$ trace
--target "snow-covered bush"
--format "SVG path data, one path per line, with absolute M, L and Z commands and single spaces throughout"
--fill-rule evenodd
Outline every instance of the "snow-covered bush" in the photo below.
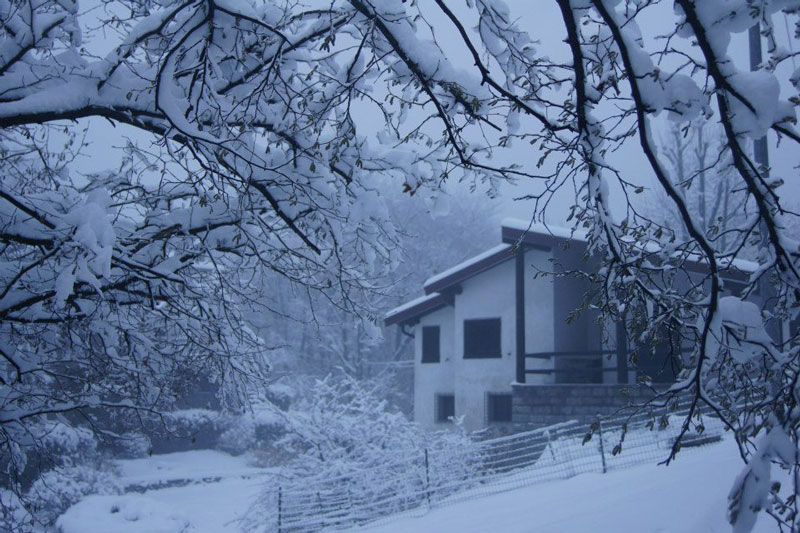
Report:
M 208 409 L 191 408 L 172 411 L 165 414 L 155 427 L 153 433 L 159 436 L 153 439 L 153 448 L 156 453 L 163 453 L 201 448 L 211 448 L 215 446 L 220 435 L 227 425 L 227 418 L 222 412 Z
M 90 429 L 67 424 L 57 420 L 44 420 L 32 426 L 25 442 L 17 448 L 17 453 L 10 456 L 1 456 L 4 472 L 0 496 L 0 506 L 4 526 L 13 531 L 30 531 L 37 527 L 46 527 L 52 524 L 56 517 L 87 494 L 101 493 L 106 495 L 120 491 L 112 465 L 105 461 L 102 454 L 98 449 L 98 441 Z
M 356 506 L 375 506 L 371 511 L 390 512 L 420 505 L 426 490 L 443 494 L 452 480 L 473 477 L 480 464 L 475 444 L 457 423 L 451 430 L 433 433 L 425 431 L 398 412 L 391 410 L 381 398 L 380 384 L 359 381 L 342 374 L 316 381 L 306 396 L 297 401 L 285 415 L 284 435 L 270 447 L 273 452 L 283 452 L 284 463 L 281 475 L 269 482 L 261 499 L 248 518 L 253 526 L 270 522 L 275 510 L 276 492 L 279 486 L 286 509 L 302 507 L 308 513 L 322 513 L 330 499 L 338 500 L 337 508 L 346 509 Z M 315 503 L 307 502 L 308 494 L 315 494 Z
M 12 448 L 12 454 L 0 453 L 0 465 L 5 474 L 0 479 L 0 487 L 24 491 L 43 473 L 56 467 L 69 467 L 94 461 L 98 459 L 97 442 L 94 433 L 87 428 L 72 426 L 60 421 L 43 420 L 30 427 L 30 431 L 25 434 L 25 439 Z
M 301 399 L 288 414 L 286 434 L 277 444 L 299 458 L 292 464 L 293 468 L 305 470 L 304 475 L 324 472 L 328 474 L 338 468 L 367 467 L 384 464 L 390 455 L 396 462 L 411 459 L 418 460 L 426 447 L 437 452 L 439 447 L 452 450 L 455 455 L 467 450 L 469 441 L 456 431 L 433 434 L 425 432 L 399 412 L 390 409 L 375 384 L 360 382 L 343 374 L 317 380 L 307 397 Z
M 149 436 L 143 433 L 130 431 L 120 434 L 118 438 L 114 439 L 111 448 L 111 455 L 117 458 L 124 459 L 131 459 L 144 457 L 151 453 L 153 445 Z
M 239 455 L 246 452 L 266 452 L 286 432 L 286 425 L 285 418 L 279 415 L 275 406 L 271 404 L 261 404 L 252 408 L 246 412 L 231 418 L 228 422 L 226 428 L 219 437 L 217 447 L 221 450 L 235 455 Z M 275 453 L 270 454 L 260 453 L 260 458 L 269 457 L 268 462 L 275 462 Z
M 36 510 L 36 521 L 46 525 L 54 523 L 55 519 L 71 506 L 90 494 L 119 494 L 122 489 L 110 464 L 104 463 L 95 463 L 64 467 L 59 467 L 44 473 L 36 480 L 26 494 L 28 505 Z

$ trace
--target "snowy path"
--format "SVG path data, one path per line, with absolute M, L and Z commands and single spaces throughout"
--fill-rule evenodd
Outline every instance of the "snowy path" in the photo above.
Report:
M 741 466 L 735 447 L 730 441 L 682 453 L 678 461 L 669 466 L 645 465 L 606 474 L 583 474 L 570 479 L 528 487 L 434 509 L 424 516 L 416 518 L 402 518 L 376 527 L 357 530 L 372 533 L 402 533 L 413 532 L 528 533 L 730 533 L 730 527 L 725 520 L 726 496 Z M 761 515 L 753 533 L 774 532 L 776 528 L 769 518 Z

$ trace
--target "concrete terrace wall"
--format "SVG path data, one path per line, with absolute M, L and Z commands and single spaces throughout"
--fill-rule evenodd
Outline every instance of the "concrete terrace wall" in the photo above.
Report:
M 550 425 L 574 419 L 586 423 L 593 421 L 598 414 L 604 416 L 614 415 L 620 408 L 637 403 L 641 403 L 652 397 L 652 393 L 645 388 L 632 385 L 584 384 L 557 384 L 555 385 L 514 385 L 513 390 L 513 407 L 512 420 L 515 426 L 522 425 L 530 428 Z

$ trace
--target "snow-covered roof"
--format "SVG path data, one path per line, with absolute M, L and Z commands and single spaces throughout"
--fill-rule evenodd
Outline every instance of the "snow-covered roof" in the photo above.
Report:
M 587 234 L 585 230 L 579 228 L 573 229 L 550 224 L 538 223 L 527 220 L 512 218 L 504 218 L 501 223 L 502 228 L 523 232 L 534 235 L 548 236 L 557 238 L 574 240 L 584 242 L 587 240 Z
M 588 242 L 588 234 L 585 229 L 581 228 L 572 229 L 548 224 L 536 223 L 526 220 L 511 218 L 507 218 L 502 221 L 503 239 L 507 243 L 514 243 L 521 238 L 522 243 L 551 247 L 554 239 L 564 239 L 584 243 Z M 743 259 L 737 258 L 732 261 L 728 260 L 721 260 L 718 265 L 723 269 L 734 269 L 747 274 L 755 272 L 759 269 L 758 263 Z M 701 254 L 690 254 L 684 258 L 696 269 L 702 270 L 708 268 Z M 649 252 L 656 253 L 659 249 L 655 243 L 647 243 L 643 249 Z
M 445 301 L 441 294 L 437 293 L 432 293 L 420 297 L 410 301 L 395 308 L 386 313 L 384 317 L 384 321 L 387 326 L 390 325 L 405 322 L 411 319 L 433 311 L 445 305 Z
M 511 218 L 502 220 L 502 235 L 504 243 L 491 248 L 448 269 L 433 276 L 424 282 L 425 292 L 429 294 L 445 290 L 477 274 L 508 260 L 513 257 L 513 246 L 519 241 L 530 246 L 546 248 L 552 248 L 558 241 L 569 240 L 585 243 L 587 237 L 584 231 L 571 229 L 558 226 Z
M 549 224 L 536 223 L 526 220 L 511 218 L 507 218 L 502 221 L 502 235 L 504 243 L 460 263 L 426 280 L 424 285 L 426 293 L 430 293 L 444 289 L 451 285 L 485 270 L 513 257 L 512 247 L 520 240 L 523 244 L 549 248 L 553 247 L 557 241 L 570 240 L 584 243 L 587 239 L 587 232 L 577 229 L 571 229 Z
M 518 243 L 535 248 L 552 249 L 565 241 L 571 241 L 584 246 L 588 239 L 587 232 L 579 228 L 575 229 L 511 218 L 507 218 L 502 221 L 502 238 L 504 242 L 464 261 L 427 279 L 424 284 L 426 295 L 415 299 L 393 309 L 384 316 L 386 325 L 407 323 L 438 309 L 452 302 L 452 295 L 448 292 L 465 280 L 489 269 L 514 257 L 514 246 Z M 723 262 L 720 266 L 725 269 L 729 269 L 725 276 L 735 281 L 758 270 L 758 265 L 750 261 L 738 259 L 731 262 Z M 699 257 L 689 257 L 687 263 L 691 270 L 699 272 L 705 271 L 708 267 Z
M 428 287 L 434 285 L 443 280 L 472 266 L 474 266 L 495 256 L 501 255 L 505 252 L 510 250 L 511 245 L 504 243 L 489 249 L 482 253 L 472 257 L 454 266 L 427 279 L 423 285 L 428 293 Z M 497 263 L 492 263 L 492 266 Z M 504 259 L 510 258 L 510 256 Z

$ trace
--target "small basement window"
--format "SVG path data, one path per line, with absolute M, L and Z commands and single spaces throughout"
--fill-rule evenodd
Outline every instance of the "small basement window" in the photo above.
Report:
M 455 403 L 453 394 L 437 394 L 435 397 L 435 422 L 452 422 L 455 416 Z
M 492 318 L 490 319 L 473 319 L 464 321 L 464 359 L 487 358 L 501 358 L 501 318 Z
M 440 363 L 440 330 L 439 326 L 426 326 L 422 328 L 422 352 L 421 363 Z
M 487 418 L 489 423 L 512 422 L 512 394 L 497 394 L 489 393 L 487 396 Z

